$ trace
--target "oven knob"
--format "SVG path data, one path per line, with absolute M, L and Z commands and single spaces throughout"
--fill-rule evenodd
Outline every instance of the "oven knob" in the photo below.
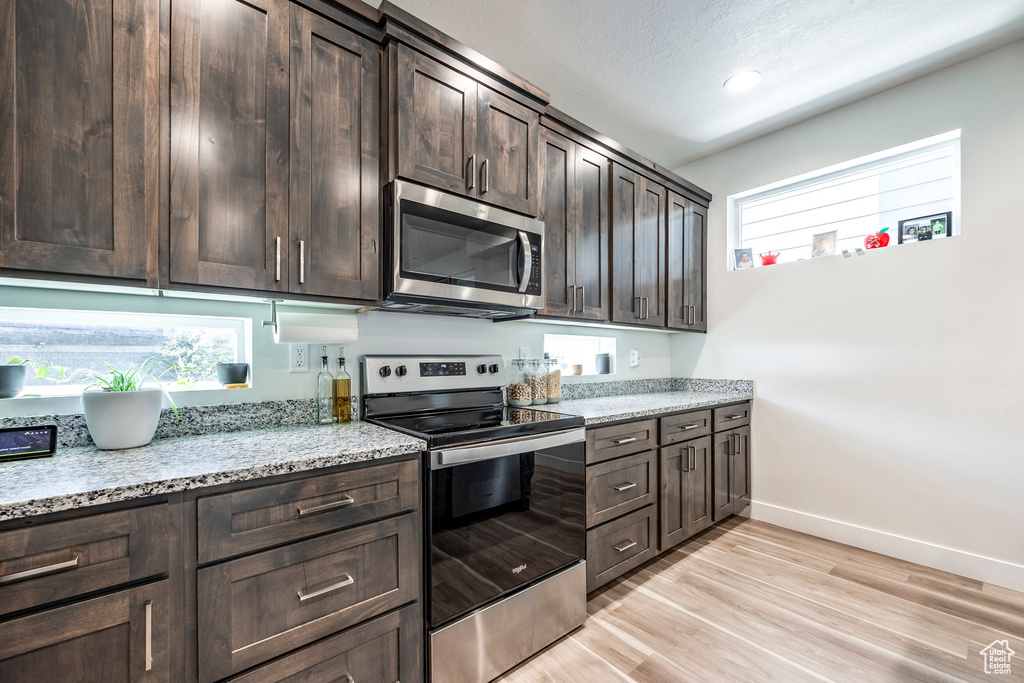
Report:
M 379 371 L 379 375 L 383 378 L 388 378 L 391 374 L 391 368 L 386 365 L 380 367 Z
M 395 373 L 397 377 L 403 377 L 407 375 L 407 369 L 405 365 L 401 365 L 395 368 Z
M 495 374 L 499 372 L 499 365 L 497 364 L 491 364 L 489 367 L 489 371 L 491 374 Z
M 485 364 L 481 364 L 477 366 L 477 370 L 478 374 L 485 374 L 487 371 L 487 365 Z

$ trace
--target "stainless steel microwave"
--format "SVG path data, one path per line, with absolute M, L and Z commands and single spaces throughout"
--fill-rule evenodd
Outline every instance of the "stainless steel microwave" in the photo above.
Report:
M 393 181 L 386 192 L 386 245 L 388 265 L 385 272 L 384 310 L 434 313 L 493 319 L 525 318 L 544 306 L 543 259 L 543 222 L 451 194 L 402 181 Z

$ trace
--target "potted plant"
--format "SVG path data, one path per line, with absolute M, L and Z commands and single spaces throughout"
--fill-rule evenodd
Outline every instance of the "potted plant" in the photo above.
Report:
M 43 378 L 52 383 L 59 384 L 69 380 L 71 376 L 64 367 L 56 365 L 49 361 L 35 361 L 14 356 L 9 359 L 6 364 L 0 365 L 0 398 L 12 398 L 17 396 L 22 392 L 30 370 L 32 371 L 34 378 Z
M 145 362 L 138 369 L 130 364 L 126 371 L 107 364 L 108 374 L 91 376 L 93 383 L 82 394 L 81 398 L 88 429 L 97 447 L 104 450 L 126 449 L 146 445 L 152 440 L 158 424 L 164 398 L 168 400 L 177 420 L 178 414 L 173 400 L 160 381 L 150 374 L 156 359 Z M 144 385 L 150 379 L 157 385 L 151 388 Z

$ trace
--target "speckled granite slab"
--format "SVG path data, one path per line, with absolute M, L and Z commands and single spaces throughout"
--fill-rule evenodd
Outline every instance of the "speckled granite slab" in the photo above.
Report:
M 229 483 L 366 461 L 419 452 L 425 449 L 425 441 L 363 422 L 354 422 L 346 425 L 291 427 L 165 439 L 134 449 L 118 451 L 101 451 L 92 446 L 61 450 L 52 458 L 4 463 L 0 475 L 0 521 Z
M 676 412 L 728 404 L 753 398 L 752 392 L 678 391 L 670 392 L 609 396 L 568 400 L 556 404 L 533 407 L 537 409 L 583 416 L 587 426 L 622 420 L 635 419 Z
M 202 406 L 185 406 L 178 409 L 180 419 L 176 421 L 173 413 L 169 410 L 163 410 L 154 439 L 174 438 L 193 435 L 211 434 L 280 427 L 309 425 L 313 421 L 315 403 L 313 399 L 257 402 Z M 93 445 L 83 413 L 9 418 L 0 416 L 0 427 L 27 426 L 54 424 L 58 426 L 58 445 L 61 449 Z
M 661 393 L 676 391 L 708 391 L 722 393 L 750 393 L 752 389 L 752 382 L 748 380 L 732 380 L 685 378 L 671 378 L 628 380 L 618 380 L 594 382 L 574 382 L 572 376 L 563 375 L 562 390 L 562 398 L 566 400 L 640 394 Z

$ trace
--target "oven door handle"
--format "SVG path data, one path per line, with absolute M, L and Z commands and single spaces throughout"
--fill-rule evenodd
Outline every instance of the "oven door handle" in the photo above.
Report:
M 519 265 L 520 271 L 520 280 L 518 289 L 519 293 L 525 293 L 529 284 L 530 266 L 531 260 L 529 236 L 524 230 L 518 230 L 518 239 L 520 247 L 520 261 Z
M 439 469 L 462 464 L 498 458 L 517 454 L 585 442 L 585 428 L 577 428 L 554 433 L 504 440 L 488 443 L 451 449 L 431 451 L 429 461 L 431 469 Z

